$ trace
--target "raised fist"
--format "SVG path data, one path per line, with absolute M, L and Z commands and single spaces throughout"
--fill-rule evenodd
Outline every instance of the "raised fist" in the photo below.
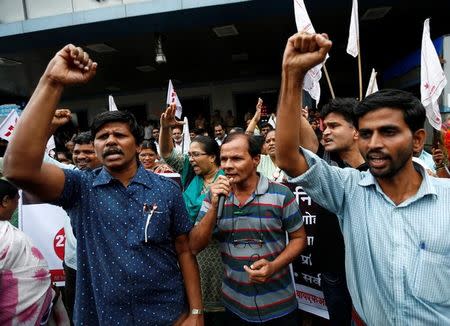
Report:
M 324 61 L 327 54 L 332 46 L 332 42 L 328 38 L 327 34 L 310 34 L 302 32 L 294 35 L 289 38 L 284 52 L 283 61 L 283 71 L 288 73 L 299 74 L 304 76 L 307 72 L 309 70 L 318 64 Z
M 71 111 L 68 109 L 58 109 L 56 110 L 51 123 L 51 126 L 55 128 L 55 129 L 67 123 L 71 120 Z
M 92 61 L 87 53 L 85 52 L 79 47 L 69 44 L 59 51 L 49 63 L 44 74 L 44 77 L 57 84 L 63 86 L 86 83 L 95 75 L 97 67 L 97 63 Z

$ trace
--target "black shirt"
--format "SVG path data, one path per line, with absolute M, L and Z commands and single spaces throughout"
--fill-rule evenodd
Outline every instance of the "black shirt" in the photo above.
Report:
M 314 260 L 314 269 L 319 272 L 326 272 L 337 271 L 344 272 L 345 270 L 345 249 L 344 242 L 337 216 L 329 211 L 319 206 L 318 205 L 316 227 L 316 233 L 314 239 L 314 245 L 312 248 L 312 256 Z M 352 167 L 342 160 L 337 153 L 328 153 L 320 143 L 316 154 L 323 159 L 329 164 L 333 166 L 337 166 L 341 168 Z M 364 163 L 356 168 L 361 171 L 364 171 L 368 169 L 368 163 Z

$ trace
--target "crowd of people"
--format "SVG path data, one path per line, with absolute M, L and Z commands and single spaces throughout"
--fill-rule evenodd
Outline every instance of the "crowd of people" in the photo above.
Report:
M 321 273 L 321 285 L 332 325 L 450 325 L 450 221 L 447 214 L 450 192 L 447 148 L 450 144 L 450 133 L 444 129 L 428 153 L 425 149 L 425 109 L 417 98 L 405 91 L 386 89 L 377 92 L 360 101 L 350 98 L 334 98 L 314 112 L 302 107 L 302 83 L 307 71 L 324 60 L 332 45 L 326 35 L 299 33 L 289 39 L 284 52 L 279 102 L 276 115 L 263 119 L 264 99 L 256 99 L 255 113 L 245 116 L 245 128 L 238 125 L 230 110 L 224 120 L 216 110 L 209 121 L 201 114 L 195 119 L 189 149 L 183 150 L 183 122 L 175 118 L 176 107 L 171 105 L 162 112 L 159 126 L 140 126 L 133 115 L 125 111 L 104 112 L 94 118 L 89 131 L 78 133 L 51 159 L 45 152 L 45 146 L 53 131 L 70 121 L 70 110 L 56 110 L 64 87 L 87 82 L 94 77 L 98 65 L 82 49 L 69 45 L 60 50 L 50 62 L 17 125 L 3 161 L 4 180 L 0 180 L 0 268 L 0 325 L 64 323 L 68 320 L 75 325 L 255 325 L 299 325 L 298 305 L 290 265 L 307 246 L 307 236 L 301 211 L 294 195 L 284 183 L 299 185 L 320 207 L 314 250 L 317 271 Z M 42 201 L 63 207 L 69 218 L 66 226 L 64 310 L 55 303 L 61 299 L 52 288 L 45 260 L 27 237 L 8 222 L 17 206 L 17 187 Z M 160 174 L 176 172 L 180 177 L 179 183 Z

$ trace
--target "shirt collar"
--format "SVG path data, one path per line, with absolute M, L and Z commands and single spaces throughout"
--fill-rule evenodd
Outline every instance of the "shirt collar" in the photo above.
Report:
M 221 141 L 225 140 L 225 139 L 227 136 L 227 134 L 224 134 L 224 135 L 221 139 L 217 137 L 215 137 L 216 142 L 217 140 Z
M 433 195 L 437 196 L 437 192 L 434 185 L 433 186 L 432 177 L 428 175 L 423 166 L 418 163 L 413 161 L 413 164 L 416 170 L 421 173 L 423 179 L 418 191 L 411 199 L 414 200 L 422 197 L 426 195 Z M 365 187 L 369 186 L 374 185 L 378 191 L 384 194 L 375 177 L 368 171 L 363 173 L 363 178 L 357 183 L 361 186 L 365 186 Z M 409 203 L 409 200 L 404 201 Z
M 269 186 L 269 179 L 258 172 L 259 178 L 259 180 L 255 190 L 253 194 L 249 197 L 245 203 L 241 203 L 241 207 L 246 205 L 250 202 L 253 201 L 256 196 L 257 195 L 261 195 L 265 194 L 268 190 Z M 240 203 L 239 203 L 237 198 L 236 198 L 233 193 L 232 200 L 233 204 L 237 206 L 239 206 Z
M 268 178 L 264 176 L 260 173 L 258 173 L 259 177 L 259 180 L 256 189 L 255 194 L 260 195 L 261 195 L 265 194 L 268 190 L 269 186 L 269 182 Z
M 130 184 L 135 183 L 139 183 L 149 188 L 151 188 L 152 181 L 151 178 L 151 173 L 150 173 L 143 168 L 142 163 L 141 165 L 139 162 L 137 171 L 130 183 Z M 93 185 L 95 187 L 97 186 L 109 184 L 112 180 L 116 180 L 115 179 L 103 166 L 100 170 L 100 171 L 96 177 L 94 178 Z

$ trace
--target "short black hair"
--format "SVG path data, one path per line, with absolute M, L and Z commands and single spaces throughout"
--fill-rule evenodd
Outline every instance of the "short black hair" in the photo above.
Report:
M 354 111 L 358 104 L 357 100 L 353 98 L 336 98 L 332 99 L 322 107 L 320 115 L 323 120 L 327 115 L 331 113 L 335 113 L 340 115 L 348 122 L 353 125 L 354 123 Z
M 8 181 L 4 179 L 0 179 L 0 198 L 2 201 L 4 197 L 7 196 L 11 198 L 15 197 L 18 193 L 18 188 L 16 187 Z
M 140 145 L 141 149 L 149 149 L 158 154 L 158 151 L 155 142 L 150 140 L 144 140 Z
M 241 134 L 245 133 L 244 129 L 240 127 L 235 127 L 231 128 L 228 134 L 236 133 Z
M 262 129 L 268 127 L 270 131 L 271 130 L 274 130 L 273 126 L 267 122 L 263 123 L 262 123 L 260 127 L 260 129 Z
M 133 114 L 127 111 L 106 111 L 108 112 L 103 112 L 97 115 L 94 119 L 91 125 L 91 131 L 93 139 L 102 126 L 108 123 L 115 122 L 123 122 L 128 124 L 129 128 L 135 139 L 135 143 L 139 144 L 143 141 L 144 137 L 144 131 L 142 127 L 137 123 L 136 119 Z
M 220 166 L 220 148 L 216 141 L 210 137 L 208 136 L 201 135 L 197 135 L 191 142 L 191 144 L 194 142 L 200 143 L 205 153 L 209 155 L 214 155 L 215 157 L 215 162 L 217 166 Z
M 193 128 L 195 129 L 191 130 L 191 133 L 194 133 L 196 135 L 202 135 L 207 131 L 203 128 Z
M 265 140 L 269 134 L 269 133 L 274 132 L 276 132 L 276 129 L 273 129 L 269 130 L 264 138 L 264 142 Z
M 57 160 L 58 160 L 58 156 L 59 154 L 63 154 L 68 160 L 72 161 L 72 155 L 69 151 L 65 151 L 64 150 L 60 151 L 55 151 L 55 157 L 53 157 Z
M 251 138 L 258 144 L 259 148 L 259 154 L 263 153 L 262 152 L 263 147 L 265 143 L 265 137 L 262 135 L 250 135 Z M 269 130 L 267 134 L 270 132 L 274 131 L 273 129 L 271 130 Z
M 93 139 L 91 131 L 84 131 L 86 132 L 81 132 L 76 135 L 73 139 L 74 144 L 84 145 L 85 144 L 89 144 L 93 142 Z
M 257 137 L 248 135 L 244 133 L 241 133 L 235 132 L 230 134 L 226 137 L 222 143 L 222 146 L 238 138 L 244 138 L 247 142 L 248 147 L 248 151 L 250 155 L 252 158 L 257 156 L 261 154 L 261 149 L 262 143 Z M 262 137 L 259 138 L 263 139 Z
M 217 123 L 215 123 L 213 127 L 214 128 L 218 127 L 219 126 L 223 129 L 224 129 L 223 124 L 219 122 Z
M 355 117 L 355 125 L 358 129 L 358 122 L 361 117 L 370 112 L 379 109 L 384 108 L 397 109 L 402 111 L 405 122 L 413 133 L 420 129 L 424 128 L 426 113 L 425 109 L 419 99 L 409 92 L 395 89 L 383 89 L 368 96 L 358 104 L 354 111 Z

